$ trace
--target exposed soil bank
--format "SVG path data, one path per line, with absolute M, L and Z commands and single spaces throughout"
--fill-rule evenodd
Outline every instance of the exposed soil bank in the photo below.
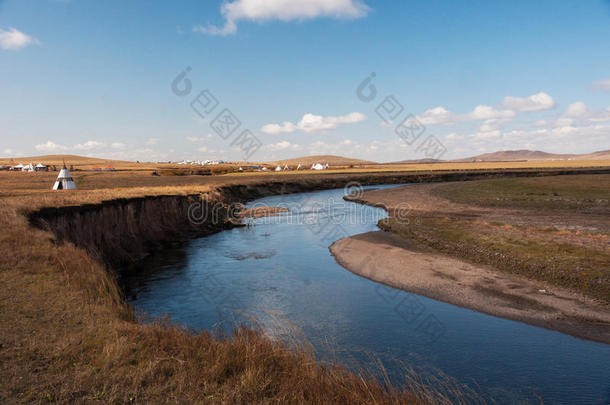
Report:
M 553 287 L 544 286 L 522 278 L 498 272 L 483 266 L 477 266 L 443 255 L 419 252 L 406 239 L 388 232 L 377 231 L 341 239 L 329 248 L 339 264 L 355 274 L 390 286 L 477 311 L 558 331 L 578 337 L 610 344 L 610 310 L 576 294 Z
M 237 225 L 231 219 L 239 210 L 237 204 L 272 195 L 305 192 L 343 187 L 352 183 L 364 185 L 464 181 L 486 178 L 558 175 L 585 173 L 591 174 L 610 173 L 610 169 L 586 169 L 496 170 L 458 171 L 438 173 L 378 173 L 357 175 L 311 176 L 285 181 L 256 181 L 249 184 L 235 184 L 216 187 L 214 191 L 198 195 L 162 195 L 147 197 L 109 200 L 98 204 L 44 208 L 28 214 L 31 224 L 54 234 L 58 242 L 68 241 L 86 250 L 97 259 L 114 269 L 125 269 L 151 252 L 169 243 L 206 235 Z

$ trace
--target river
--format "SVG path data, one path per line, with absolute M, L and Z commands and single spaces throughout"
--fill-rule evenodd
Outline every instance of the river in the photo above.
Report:
M 452 378 L 465 390 L 470 389 L 499 403 L 538 402 L 538 395 L 547 403 L 580 404 L 610 404 L 610 346 L 583 340 L 553 331 L 487 315 L 390 288 L 352 274 L 335 262 L 328 249 L 332 242 L 343 237 L 376 230 L 376 222 L 387 215 L 384 210 L 343 201 L 344 189 L 262 198 L 248 205 L 287 206 L 290 212 L 274 217 L 260 218 L 248 221 L 249 226 L 220 232 L 150 256 L 140 265 L 141 269 L 125 279 L 131 305 L 153 317 L 168 313 L 173 320 L 194 330 L 219 328 L 229 332 L 236 324 L 245 323 L 258 326 L 270 335 L 286 341 L 310 344 L 320 359 L 339 362 L 357 371 L 361 367 L 377 370 L 376 361 L 380 359 L 394 383 L 400 384 L 405 369 L 447 380 Z

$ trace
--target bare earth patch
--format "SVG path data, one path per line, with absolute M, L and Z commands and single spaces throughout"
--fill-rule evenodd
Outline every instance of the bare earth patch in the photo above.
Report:
M 555 330 L 591 340 L 610 343 L 610 309 L 582 296 L 559 288 L 544 286 L 521 277 L 500 273 L 484 266 L 474 265 L 452 257 L 413 250 L 404 239 L 389 232 L 377 231 L 342 239 L 331 245 L 330 250 L 340 264 L 352 272 L 368 279 L 441 301 L 493 315 Z

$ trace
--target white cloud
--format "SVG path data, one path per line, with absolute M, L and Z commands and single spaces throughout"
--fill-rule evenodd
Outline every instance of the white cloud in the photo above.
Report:
M 493 130 L 491 131 L 485 131 L 474 134 L 474 137 L 481 139 L 497 138 L 501 137 L 502 134 L 500 130 Z
M 290 122 L 286 121 L 281 124 L 268 124 L 261 127 L 261 132 L 269 134 L 273 134 L 290 133 L 299 130 L 297 126 Z
M 69 148 L 63 145 L 57 144 L 51 141 L 47 141 L 46 143 L 42 144 L 35 145 L 35 149 L 38 151 L 49 152 L 64 151 L 68 149 Z
M 472 120 L 482 120 L 503 119 L 507 119 L 512 118 L 516 115 L 514 111 L 508 110 L 498 110 L 490 106 L 484 105 L 477 105 L 471 113 L 467 114 L 465 118 Z
M 25 47 L 31 44 L 37 44 L 40 42 L 38 40 L 14 28 L 9 28 L 9 31 L 0 29 L 0 48 L 7 50 L 17 50 Z
M 555 127 L 568 127 L 573 125 L 575 119 L 564 117 L 561 118 L 557 119 L 555 123 Z
M 266 148 L 271 151 L 284 151 L 289 150 L 293 151 L 300 150 L 301 146 L 300 145 L 291 143 L 287 141 L 283 141 L 276 143 L 267 145 Z
M 207 140 L 212 138 L 212 136 L 213 135 L 209 134 L 204 137 L 197 137 L 187 136 L 185 139 L 190 142 L 196 143 L 199 142 L 203 142 Z
M 499 123 L 502 121 L 505 122 L 511 119 L 516 115 L 514 111 L 508 110 L 498 110 L 490 106 L 484 105 L 479 105 L 474 108 L 472 112 L 465 114 L 456 114 L 447 110 L 441 106 L 426 110 L 425 112 L 417 116 L 417 119 L 425 125 L 437 125 L 441 124 L 448 125 L 454 125 L 460 122 L 467 121 L 474 121 L 487 120 L 486 124 Z
M 37 151 L 46 152 L 58 152 L 71 150 L 76 151 L 85 151 L 104 149 L 107 145 L 104 143 L 92 140 L 82 143 L 69 146 L 58 144 L 50 140 L 45 143 L 36 145 L 34 147 Z M 126 145 L 119 143 L 114 143 L 109 146 L 115 149 L 123 149 Z
M 457 122 L 458 120 L 457 116 L 444 108 L 445 107 L 440 106 L 427 110 L 420 115 L 416 117 L 421 123 L 427 125 L 448 124 L 452 124 Z
M 462 135 L 458 135 L 457 133 L 450 133 L 444 138 L 447 140 L 460 140 L 464 138 Z
M 498 129 L 498 120 L 492 119 L 488 120 L 487 120 L 479 127 L 479 131 L 484 132 L 494 131 L 494 130 Z
M 221 12 L 225 20 L 224 26 L 220 27 L 210 25 L 206 27 L 200 25 L 193 27 L 193 31 L 214 35 L 225 35 L 234 34 L 237 30 L 237 22 L 241 20 L 263 22 L 273 20 L 286 21 L 313 19 L 323 17 L 347 19 L 351 19 L 363 17 L 368 13 L 369 9 L 361 0 L 234 0 L 236 1 L 222 3 Z
M 610 92 L 610 79 L 604 79 L 606 80 L 601 80 L 593 82 L 591 86 L 591 89 L 595 91 Z
M 578 118 L 584 117 L 588 112 L 587 106 L 581 101 L 577 101 L 569 105 L 564 114 L 565 115 L 569 117 Z
M 86 150 L 99 149 L 107 146 L 103 143 L 91 140 L 81 144 L 77 144 L 72 147 L 72 149 L 79 150 Z
M 539 111 L 551 109 L 555 106 L 555 102 L 551 96 L 543 92 L 541 92 L 524 98 L 518 97 L 506 96 L 503 101 L 504 107 L 515 111 L 522 112 Z
M 11 155 L 13 154 L 13 150 L 9 148 L 7 148 L 2 152 L 6 155 Z
M 146 141 L 146 145 L 154 145 L 158 144 L 159 139 L 157 138 L 150 138 Z
M 360 122 L 366 119 L 364 115 L 358 112 L 353 112 L 343 116 L 330 116 L 326 117 L 309 113 L 303 115 L 300 121 L 296 124 L 286 121 L 281 124 L 268 124 L 261 127 L 261 132 L 269 134 L 291 133 L 297 131 L 312 132 L 333 129 L 342 124 L 347 124 Z
M 549 125 L 549 122 L 546 120 L 538 120 L 533 123 L 533 125 L 536 127 L 544 127 Z
M 601 122 L 610 121 L 610 107 L 606 108 L 608 109 L 595 113 L 589 120 L 592 122 Z

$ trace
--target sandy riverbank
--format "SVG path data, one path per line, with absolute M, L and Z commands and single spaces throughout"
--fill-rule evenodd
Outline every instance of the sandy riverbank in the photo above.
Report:
M 390 232 L 373 232 L 338 240 L 329 249 L 339 263 L 353 273 L 390 286 L 477 311 L 555 330 L 591 340 L 610 343 L 610 308 L 602 293 L 588 294 L 603 291 L 605 278 L 587 278 L 587 283 L 601 283 L 597 289 L 577 288 L 580 284 L 563 282 L 564 277 L 584 281 L 584 271 L 590 271 L 584 254 L 607 255 L 610 223 L 599 207 L 590 213 L 583 209 L 530 209 L 522 204 L 524 197 L 517 195 L 521 208 L 497 207 L 476 203 L 459 203 L 440 197 L 436 191 L 442 184 L 416 184 L 388 189 L 367 191 L 355 197 L 344 197 L 351 201 L 384 208 L 391 217 L 381 225 Z M 559 245 L 562 250 L 569 249 L 575 258 L 552 256 Z M 405 205 L 408 209 L 406 221 L 397 220 L 404 212 Z M 585 178 L 575 178 L 578 185 Z M 465 186 L 457 186 L 459 192 Z
M 377 231 L 342 239 L 331 245 L 330 251 L 341 265 L 353 273 L 380 283 L 455 305 L 492 315 L 543 327 L 587 339 L 610 343 L 610 310 L 579 295 L 557 288 L 545 286 L 522 278 L 502 273 L 443 255 L 417 251 L 406 239 L 388 232 Z

